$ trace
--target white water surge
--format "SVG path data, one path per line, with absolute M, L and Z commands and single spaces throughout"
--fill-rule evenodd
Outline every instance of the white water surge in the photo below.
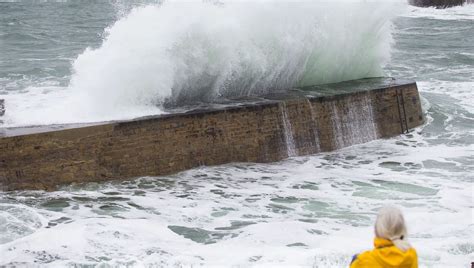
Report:
M 236 163 L 213 167 L 202 167 L 170 176 L 137 178 L 133 180 L 65 187 L 56 192 L 30 191 L 0 192 L 0 266 L 83 267 L 210 267 L 348 267 L 353 255 L 372 248 L 373 228 L 376 213 L 383 204 L 394 204 L 403 210 L 408 226 L 408 239 L 417 250 L 420 267 L 469 267 L 474 258 L 473 174 L 474 168 L 474 10 L 472 5 L 446 10 L 409 8 L 409 14 L 394 19 L 392 59 L 384 68 L 388 76 L 417 80 L 428 122 L 409 134 L 304 157 L 294 157 L 281 162 L 268 164 Z M 112 16 L 100 1 L 80 1 L 73 4 L 0 4 L 0 97 L 7 100 L 7 125 L 53 122 L 66 119 L 79 121 L 132 116 L 161 111 L 152 104 L 124 102 L 124 107 L 108 110 L 92 101 L 101 95 L 90 88 L 68 87 L 69 76 L 63 84 L 60 59 L 64 53 L 73 62 L 88 44 L 97 49 L 85 52 L 80 58 L 101 52 L 111 40 L 114 28 L 126 25 L 146 10 L 160 14 L 159 8 L 152 6 L 138 9 L 112 26 L 104 44 L 96 35 L 110 20 L 98 22 L 91 19 Z M 341 32 L 338 40 L 360 33 L 359 29 L 369 29 L 372 15 L 386 22 L 381 13 L 385 7 L 377 4 L 378 9 L 361 13 L 349 6 L 338 15 L 354 30 Z M 331 36 L 327 36 L 327 54 L 335 71 L 353 67 L 342 64 L 350 44 L 330 43 Z M 131 65 L 125 60 L 107 64 L 105 56 L 83 67 L 103 64 L 104 69 L 92 74 L 90 80 L 112 77 L 111 70 Z M 378 133 L 366 131 L 361 121 L 348 126 L 339 125 L 341 132 L 359 134 L 348 138 L 358 142 Z M 330 23 L 338 20 L 322 10 L 310 19 L 326 18 L 327 22 L 320 32 L 337 36 Z M 114 44 L 127 47 L 145 24 L 137 23 L 127 37 Z M 370 101 L 361 100 L 357 112 L 369 120 L 372 115 Z M 123 83 L 94 90 L 108 90 L 110 96 Z M 371 52 L 369 47 L 358 52 L 384 56 L 387 51 Z M 237 19 L 251 16 L 237 12 L 227 16 Z M 150 67 L 143 56 L 137 66 Z M 114 73 L 117 81 L 127 77 L 125 73 Z M 68 109 L 61 111 L 57 103 L 69 103 Z M 103 103 L 114 103 L 104 92 Z M 293 20 L 289 7 L 286 20 Z M 271 12 L 262 10 L 260 16 L 265 17 Z M 264 27 L 255 22 L 250 29 Z M 380 44 L 388 44 L 390 39 L 382 39 Z M 137 71 L 135 76 L 143 76 L 145 72 Z M 44 34 L 46 26 L 54 29 Z M 345 117 L 335 109 L 335 116 Z M 62 49 L 54 50 L 63 41 Z M 127 57 L 142 53 L 135 51 Z M 311 116 L 317 117 L 316 108 Z M 82 75 L 83 83 L 89 79 Z M 34 87 L 24 87 L 30 82 Z M 83 90 L 89 94 L 78 95 Z M 354 66 L 366 70 L 366 66 Z
M 85 122 L 129 118 L 162 112 L 161 104 L 166 101 L 178 103 L 193 101 L 209 101 L 219 96 L 238 96 L 264 93 L 271 90 L 326 83 L 382 75 L 382 67 L 390 57 L 391 31 L 390 19 L 400 10 L 400 6 L 392 3 L 353 1 L 276 2 L 278 1 L 212 3 L 208 2 L 187 3 L 170 1 L 159 4 L 137 7 L 106 30 L 102 45 L 96 49 L 88 48 L 72 63 L 73 72 L 68 88 L 29 88 L 27 94 L 29 102 L 25 102 L 25 93 L 6 96 L 8 111 L 5 120 L 5 126 L 75 122 Z

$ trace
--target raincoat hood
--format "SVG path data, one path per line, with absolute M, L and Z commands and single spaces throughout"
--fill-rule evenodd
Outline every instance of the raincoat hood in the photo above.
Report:
M 411 248 L 406 251 L 402 251 L 394 245 L 392 241 L 381 238 L 374 238 L 374 250 L 364 252 L 356 256 L 351 264 L 350 268 L 373 267 L 400 268 L 413 268 L 418 267 L 417 256 L 415 249 Z

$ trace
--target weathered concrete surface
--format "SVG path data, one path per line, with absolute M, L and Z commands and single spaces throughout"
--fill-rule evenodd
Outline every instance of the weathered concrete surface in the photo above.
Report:
M 170 174 L 203 165 L 217 165 L 232 162 L 268 162 L 277 161 L 293 155 L 304 155 L 333 150 L 354 144 L 404 133 L 424 122 L 416 83 L 397 81 L 390 79 L 366 79 L 335 84 L 302 88 L 261 97 L 216 104 L 211 107 L 120 122 L 112 122 L 85 127 L 61 126 L 66 129 L 45 132 L 47 127 L 40 128 L 37 133 L 27 134 L 13 130 L 4 131 L 8 137 L 0 138 L 0 190 L 28 189 L 44 189 L 51 190 L 62 184 L 124 179 L 142 176 L 154 176 Z M 29 132 L 37 131 L 30 127 Z
M 467 3 L 467 0 L 409 0 L 409 4 L 414 6 L 423 7 L 427 7 L 446 8 L 455 6 L 459 6 L 464 4 Z

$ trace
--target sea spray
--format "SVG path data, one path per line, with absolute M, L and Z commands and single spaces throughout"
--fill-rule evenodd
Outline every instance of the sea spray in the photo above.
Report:
M 23 116 L 7 120 L 7 125 L 17 125 L 96 121 L 133 118 L 138 116 L 161 113 L 164 102 L 174 105 L 199 101 L 212 101 L 216 98 L 263 94 L 272 90 L 333 82 L 382 75 L 382 66 L 390 57 L 391 31 L 390 19 L 398 13 L 394 3 L 349 1 L 323 2 L 293 2 L 271 1 L 243 2 L 221 2 L 209 1 L 190 3 L 168 1 L 161 4 L 140 5 L 107 29 L 102 45 L 97 49 L 88 48 L 72 63 L 73 72 L 69 87 L 59 93 L 58 100 L 50 105 L 40 105 L 36 107 L 23 107 Z M 54 93 L 48 96 L 54 99 Z

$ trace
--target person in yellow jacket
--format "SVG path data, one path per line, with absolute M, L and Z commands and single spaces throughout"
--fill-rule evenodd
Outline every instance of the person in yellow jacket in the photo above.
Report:
M 354 256 L 350 266 L 350 268 L 418 268 L 418 260 L 416 250 L 407 242 L 407 230 L 404 218 L 401 211 L 395 207 L 388 206 L 382 208 L 379 212 L 375 224 L 375 230 L 374 249 L 362 253 Z

